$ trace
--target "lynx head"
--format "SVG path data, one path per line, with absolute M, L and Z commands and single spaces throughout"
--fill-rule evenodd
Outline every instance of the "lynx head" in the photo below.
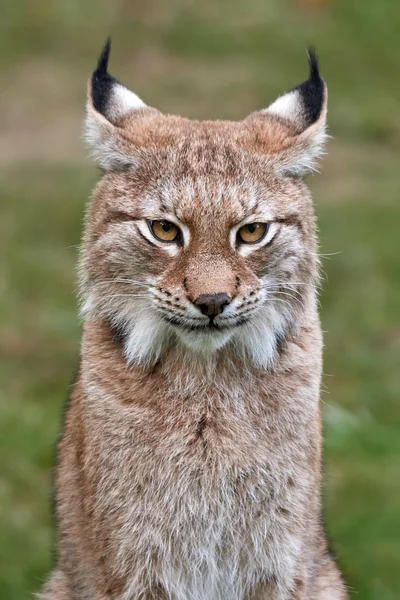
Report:
M 107 72 L 110 47 L 109 40 L 89 81 L 86 123 L 86 137 L 103 172 L 89 209 L 80 266 L 83 313 L 90 319 L 105 319 L 121 332 L 127 361 L 131 363 L 150 363 L 158 360 L 166 348 L 173 344 L 206 355 L 214 355 L 225 347 L 250 360 L 261 369 L 270 365 L 282 340 L 302 319 L 307 307 L 314 306 L 317 275 L 315 229 L 312 204 L 302 176 L 315 166 L 324 142 L 328 92 L 319 72 L 315 53 L 309 52 L 309 79 L 280 97 L 267 108 L 254 113 L 242 121 L 195 121 L 164 114 L 148 106 Z

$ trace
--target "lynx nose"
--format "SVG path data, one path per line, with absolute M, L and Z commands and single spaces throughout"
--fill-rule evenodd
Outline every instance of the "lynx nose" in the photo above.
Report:
M 201 311 L 205 315 L 212 317 L 216 316 L 222 313 L 225 307 L 231 303 L 231 298 L 228 294 L 224 293 L 218 293 L 214 294 L 202 294 L 198 296 L 194 303 Z

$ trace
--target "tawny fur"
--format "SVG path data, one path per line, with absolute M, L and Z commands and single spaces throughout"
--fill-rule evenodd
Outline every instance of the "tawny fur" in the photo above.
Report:
M 317 308 L 318 265 L 314 215 L 310 195 L 298 175 L 318 157 L 325 130 L 326 88 L 318 116 L 309 124 L 298 104 L 289 118 L 293 99 L 276 101 L 272 110 L 255 113 L 243 122 L 199 122 L 162 115 L 119 86 L 101 114 L 90 95 L 96 73 L 89 89 L 87 128 L 99 162 L 106 169 L 89 207 L 80 264 L 84 325 L 80 370 L 71 395 L 58 452 L 56 476 L 57 565 L 42 593 L 44 600 L 344 600 L 347 596 L 340 575 L 328 552 L 320 519 L 321 417 L 319 403 L 322 344 Z M 211 328 L 194 303 L 199 294 L 227 293 L 232 300 Z M 250 247 L 237 247 L 236 229 L 248 219 L 271 223 L 267 241 Z M 182 230 L 183 246 L 161 244 L 153 239 L 145 220 L 172 219 Z

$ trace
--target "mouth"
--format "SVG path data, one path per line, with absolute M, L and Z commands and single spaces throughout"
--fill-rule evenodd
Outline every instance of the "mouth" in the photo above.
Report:
M 216 323 L 214 317 L 210 317 L 208 322 L 194 323 L 184 321 L 175 317 L 165 317 L 164 315 L 163 319 L 173 326 L 182 328 L 188 330 L 192 331 L 207 332 L 225 332 L 236 328 L 245 324 L 249 321 L 249 317 L 240 317 L 236 319 L 233 323 Z

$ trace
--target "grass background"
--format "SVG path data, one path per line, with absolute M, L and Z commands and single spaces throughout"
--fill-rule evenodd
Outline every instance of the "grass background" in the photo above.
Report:
M 313 43 L 318 49 L 323 75 L 329 86 L 331 140 L 321 174 L 310 178 L 319 220 L 322 254 L 333 254 L 324 260 L 325 282 L 320 304 L 326 345 L 323 400 L 325 417 L 326 509 L 327 525 L 355 600 L 397 600 L 400 596 L 400 423 L 398 401 L 400 386 L 399 352 L 400 348 L 399 168 L 400 132 L 399 107 L 400 4 L 395 0 L 205 0 L 194 2 L 179 0 L 68 0 L 3 1 L 0 58 L 2 88 L 0 102 L 0 599 L 20 600 L 38 589 L 51 562 L 50 472 L 53 448 L 59 427 L 62 403 L 78 359 L 80 327 L 76 313 L 74 265 L 81 231 L 84 206 L 97 175 L 79 140 L 87 80 L 108 33 L 115 38 L 110 71 L 159 109 L 200 118 L 239 118 L 259 107 L 267 106 L 278 95 L 306 77 L 305 47 Z

